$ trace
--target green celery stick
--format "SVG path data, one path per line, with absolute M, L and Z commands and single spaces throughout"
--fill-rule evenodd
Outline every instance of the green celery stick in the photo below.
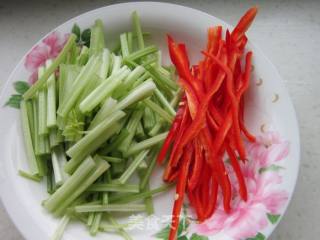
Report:
M 67 226 L 71 219 L 67 214 L 65 215 L 64 215 L 60 221 L 60 222 L 52 237 L 51 236 L 50 240 L 61 240 L 63 236 L 63 234 Z
M 178 89 L 178 85 L 170 78 L 169 78 L 165 75 L 164 75 L 155 67 L 151 65 L 147 65 L 149 66 L 146 66 L 146 69 L 157 83 L 160 85 L 164 85 L 168 87 L 173 90 L 177 90 Z
M 65 198 L 63 203 L 60 204 L 58 209 L 56 209 L 55 214 L 57 215 L 62 215 L 66 208 L 70 206 L 74 201 L 76 199 L 83 193 L 85 192 L 87 188 L 93 184 L 103 173 L 107 171 L 110 166 L 106 161 L 100 161 L 99 159 L 95 159 L 96 161 L 96 165 L 94 170 L 86 176 L 85 180 L 80 184 L 78 186 L 73 192 L 69 194 L 67 198 Z M 66 183 L 61 187 L 62 188 Z
M 150 99 L 146 99 L 143 101 L 146 106 L 147 106 L 155 112 L 161 117 L 165 120 L 170 123 L 172 123 L 173 119 L 173 116 L 169 114 L 158 105 L 151 100 Z
M 130 177 L 131 177 L 133 173 L 138 167 L 148 154 L 149 150 L 143 150 L 135 157 L 134 158 L 123 174 L 117 179 L 117 183 L 118 182 L 122 184 L 126 183 Z
M 143 126 L 141 121 L 140 120 L 137 126 L 135 136 L 140 140 L 142 140 L 146 138 L 146 135 L 144 131 Z
M 129 54 L 133 51 L 133 36 L 132 32 L 128 32 L 127 35 L 128 48 Z
M 138 212 L 145 211 L 146 208 L 144 204 L 108 204 L 106 205 L 81 205 L 77 206 L 74 208 L 75 212 L 81 213 L 92 212 Z
M 30 128 L 29 116 L 33 113 L 28 113 L 28 111 L 27 106 L 25 101 L 21 101 L 20 107 L 21 111 L 21 120 L 25 145 L 27 158 L 29 162 L 29 165 L 30 171 L 32 175 L 39 174 L 40 170 L 37 161 L 33 146 Z
M 132 21 L 134 32 L 137 38 L 138 42 L 138 48 L 140 49 L 144 49 L 144 41 L 141 26 L 140 20 L 138 15 L 136 11 L 135 10 L 132 14 Z
M 47 93 L 46 88 L 42 88 L 44 89 L 40 89 L 38 93 L 38 124 L 39 130 L 38 134 L 41 135 L 43 135 L 48 134 L 47 123 Z M 43 67 L 39 67 L 38 72 L 38 76 L 42 77 L 46 69 Z
M 71 149 L 73 150 L 79 147 L 80 146 L 80 150 L 77 152 L 75 152 L 76 154 L 65 166 L 64 168 L 66 172 L 70 174 L 74 172 L 74 171 L 88 154 L 90 154 L 99 148 L 103 143 L 120 129 L 120 125 L 117 123 L 115 123 L 110 125 L 107 129 L 99 133 L 99 134 L 95 139 L 95 135 L 93 141 L 89 140 L 91 139 L 82 140 L 82 138 L 78 143 L 74 144 L 75 148 L 71 147 L 68 151 Z M 86 144 L 85 148 L 82 148 L 81 145 L 83 145 Z M 81 141 L 82 141 L 80 145 L 77 145 Z
M 114 99 L 110 97 L 106 99 L 97 113 L 91 122 L 88 128 L 88 130 L 91 130 L 99 124 L 113 112 L 113 110 L 117 103 L 117 100 L 114 100 Z
M 140 189 L 145 189 L 150 179 L 150 177 L 156 165 L 156 161 L 159 150 L 156 148 L 157 149 L 153 149 L 150 155 L 149 161 L 150 159 L 149 165 L 146 171 L 144 171 L 144 174 L 141 178 L 140 185 Z
M 117 233 L 122 236 L 125 240 L 133 240 L 127 232 L 122 228 L 118 230 Z M 120 226 L 120 225 L 112 216 L 112 215 L 107 212 L 105 214 L 107 219 L 112 225 L 116 226 Z
M 127 90 L 131 89 L 131 88 L 133 85 L 137 80 L 139 78 L 145 73 L 145 69 L 141 66 L 137 66 L 128 76 L 124 81 L 124 88 Z
M 133 113 L 131 116 L 127 125 L 127 129 L 129 133 L 129 134 L 123 142 L 119 145 L 118 149 L 122 152 L 126 152 L 131 144 L 133 139 L 136 132 L 137 126 L 141 119 L 143 114 L 143 110 L 138 110 L 134 112 Z
M 129 55 L 129 49 L 127 37 L 126 33 L 122 33 L 121 35 L 120 33 L 120 40 L 121 48 L 122 56 L 125 57 Z
M 117 56 L 114 54 L 110 55 L 112 56 L 112 64 L 111 75 L 115 74 L 116 73 L 120 70 L 122 63 L 122 58 L 121 56 Z
M 106 47 L 104 50 L 103 48 L 102 57 L 102 62 L 99 72 L 99 77 L 103 79 L 106 79 L 108 76 L 110 65 L 111 57 L 110 52 Z
M 109 153 L 115 149 L 118 149 L 118 147 L 121 143 L 129 134 L 130 133 L 126 130 L 128 129 L 122 129 L 120 133 L 115 140 L 99 151 L 100 154 L 105 155 Z
M 106 80 L 96 88 L 81 102 L 79 107 L 82 113 L 87 113 L 91 111 L 97 106 L 105 99 L 111 95 L 112 93 L 121 82 L 128 76 L 129 72 L 128 68 L 124 67 L 122 67 L 118 72 L 112 75 Z
M 76 61 L 77 65 L 82 66 L 86 64 L 89 58 L 89 49 L 88 47 L 84 45 L 85 46 L 82 46 L 80 54 L 77 58 Z
M 79 167 L 70 178 L 68 178 L 64 184 L 50 197 L 44 202 L 44 206 L 47 210 L 51 212 L 55 210 L 76 190 L 85 180 L 90 173 L 91 172 L 95 169 L 96 165 L 95 161 L 89 156 L 86 159 Z
M 168 133 L 169 132 L 166 132 L 162 133 L 150 138 L 135 144 L 129 147 L 128 152 L 127 151 L 126 155 L 129 156 L 133 155 L 145 149 L 147 149 L 163 141 L 166 137 Z
M 154 46 L 152 45 L 137 51 L 133 53 L 132 53 L 125 58 L 123 60 L 124 64 L 125 63 L 132 61 L 137 61 L 145 57 L 158 51 L 158 49 Z
M 75 80 L 74 81 L 72 86 L 73 90 L 70 94 L 70 96 L 64 101 L 63 105 L 59 106 L 57 113 L 62 117 L 66 117 L 67 115 L 74 106 L 84 89 L 95 73 L 98 68 L 100 64 L 98 63 L 100 62 L 98 57 L 91 57 L 86 65 L 82 69 Z
M 150 79 L 148 79 L 148 80 L 139 85 L 138 87 L 134 89 L 123 99 L 115 106 L 115 110 L 122 110 L 135 103 L 151 95 L 156 87 L 152 80 Z
M 103 22 L 99 19 L 98 18 L 95 22 L 95 23 L 91 30 L 90 47 L 89 52 L 90 56 L 92 56 L 100 53 L 105 47 L 104 33 L 104 29 Z
M 161 103 L 164 108 L 166 108 L 166 109 L 171 116 L 173 117 L 177 114 L 176 113 L 174 109 L 164 96 L 158 89 L 155 89 L 155 95 L 160 103 Z
M 145 109 L 143 117 L 143 125 L 146 130 L 149 131 L 153 128 L 156 123 L 154 114 L 152 110 L 148 107 L 145 107 Z
M 40 89 L 46 84 L 47 80 L 51 75 L 64 60 L 66 58 L 67 54 L 71 48 L 72 48 L 75 43 L 76 36 L 73 34 L 71 34 L 68 40 L 59 54 L 54 60 L 52 64 L 44 73 L 33 86 L 29 88 L 23 95 L 24 99 L 28 99 L 34 97 L 36 92 Z
M 67 154 L 71 157 L 76 156 L 80 152 L 90 143 L 96 140 L 97 137 L 105 134 L 106 130 L 116 122 L 125 116 L 125 113 L 121 111 L 118 111 L 113 114 L 107 118 L 105 120 L 92 130 L 86 135 L 78 142 L 69 149 L 68 148 Z
M 54 73 L 51 75 L 50 75 L 47 81 L 47 111 L 46 124 L 47 128 L 51 128 L 56 126 L 57 122 L 56 124 L 56 81 Z M 51 63 L 52 65 L 52 60 L 47 60 L 46 64 L 46 68 L 50 67 Z
M 110 183 L 109 183 L 96 183 L 98 184 L 93 184 L 93 185 L 89 187 L 87 191 L 92 192 L 123 192 L 138 193 L 139 191 L 139 185 L 131 184 Z
M 124 159 L 115 157 L 107 156 L 103 156 L 99 155 L 100 158 L 110 163 L 119 163 L 124 161 Z
M 18 171 L 18 172 L 20 176 L 25 178 L 36 182 L 39 182 L 43 179 L 36 174 L 31 174 L 21 170 Z

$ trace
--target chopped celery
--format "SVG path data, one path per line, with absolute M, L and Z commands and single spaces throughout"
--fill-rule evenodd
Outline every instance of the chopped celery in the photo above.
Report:
M 82 69 L 75 80 L 74 79 L 73 85 L 72 87 L 74 91 L 70 92 L 70 96 L 64 101 L 63 105 L 59 106 L 57 113 L 62 117 L 66 117 L 67 115 L 74 106 L 82 92 L 88 83 L 91 79 L 99 65 L 98 63 L 100 62 L 98 57 L 91 57 L 86 65 Z
M 66 57 L 68 52 L 72 48 L 75 43 L 76 36 L 73 34 L 71 34 L 68 40 L 59 54 L 54 60 L 51 66 L 48 68 L 46 70 L 41 77 L 39 77 L 38 81 L 23 94 L 24 99 L 28 99 L 34 97 L 35 93 L 45 85 L 47 80 L 56 69 L 63 61 Z
M 36 182 L 39 182 L 43 179 L 36 174 L 31 174 L 21 170 L 18 171 L 18 172 L 20 176 L 25 178 Z
M 70 218 L 68 215 L 64 215 L 60 221 L 60 222 L 52 237 L 51 236 L 50 240 L 61 240 L 63 236 L 63 234 L 67 226 L 71 219 Z
M 145 107 L 143 118 L 143 125 L 146 130 L 149 131 L 153 128 L 156 123 L 154 113 L 149 107 Z
M 139 185 L 131 184 L 110 183 L 96 183 L 98 184 L 93 184 L 93 185 L 89 187 L 87 191 L 94 192 L 123 192 L 134 193 L 138 193 L 139 191 Z
M 146 186 L 149 181 L 151 175 L 156 165 L 156 161 L 158 153 L 158 149 L 153 149 L 150 155 L 150 159 L 148 168 L 147 169 L 144 173 L 144 174 L 141 178 L 140 185 L 140 189 L 145 189 Z
M 129 146 L 130 146 L 135 135 L 138 124 L 139 123 L 141 119 L 143 114 L 143 110 L 137 110 L 132 114 L 128 123 L 127 124 L 127 129 L 129 133 L 129 134 L 120 145 L 118 148 L 121 152 L 126 152 Z
M 80 153 L 78 152 L 83 152 L 83 149 L 92 142 L 96 140 L 97 137 L 105 134 L 106 130 L 108 131 L 111 125 L 112 127 L 115 122 L 116 122 L 125 116 L 125 113 L 121 111 L 117 111 L 112 115 L 107 118 L 101 123 L 92 130 L 86 135 L 78 142 L 70 148 L 67 152 L 68 155 L 72 157 L 77 155 Z
M 62 146 L 58 146 L 52 150 L 51 157 L 52 164 L 55 180 L 55 182 L 57 186 L 61 186 L 66 180 L 68 178 L 67 174 L 63 170 L 65 165 L 67 162 L 67 161 L 64 150 Z
M 100 149 L 102 150 L 98 153 L 105 155 L 109 153 L 115 149 L 118 149 L 119 146 L 129 134 L 130 133 L 126 130 L 128 129 L 122 129 L 120 133 L 117 137 L 117 139 L 112 142 L 105 147 L 106 148 Z
M 157 68 L 152 66 L 153 65 L 147 65 L 146 68 L 153 78 L 159 85 L 168 87 L 173 90 L 177 90 L 178 89 L 178 85 L 173 81 L 169 78 L 161 73 Z
M 136 88 L 134 89 L 124 98 L 115 106 L 115 110 L 122 110 L 126 108 L 132 104 L 145 98 L 150 96 L 153 92 L 156 87 L 152 80 L 150 79 L 148 79 L 148 80 L 144 82 Z
M 127 35 L 128 49 L 129 55 L 133 50 L 133 36 L 132 32 L 128 32 Z
M 125 196 L 121 195 L 114 195 L 110 197 L 110 203 L 116 203 L 123 204 L 138 201 L 150 196 L 152 196 L 159 193 L 164 192 L 170 189 L 173 184 L 166 184 L 157 188 L 147 191 L 135 194 L 125 194 Z
M 99 19 L 97 20 L 96 20 L 94 25 L 91 30 L 90 47 L 89 52 L 90 56 L 92 56 L 100 53 L 105 47 L 104 33 L 104 29 L 103 22 Z
M 115 74 L 116 73 L 120 70 L 122 61 L 122 57 L 121 56 L 117 56 L 113 54 L 112 55 L 112 66 L 111 75 Z
M 111 59 L 110 55 L 110 51 L 106 48 L 104 50 L 103 48 L 102 57 L 102 61 L 101 66 L 99 72 L 99 77 L 103 78 L 101 79 L 106 79 L 108 76 L 110 64 Z
M 124 159 L 115 157 L 107 156 L 103 156 L 99 155 L 100 158 L 107 161 L 107 162 L 112 163 L 119 163 L 124 161 Z
M 57 123 L 56 122 L 56 81 L 54 73 L 48 78 L 47 85 L 47 109 L 46 126 L 49 128 L 55 127 Z M 47 69 L 52 63 L 52 61 L 51 60 L 47 60 L 46 65 Z
M 139 140 L 145 139 L 146 135 L 143 128 L 142 123 L 140 120 L 137 126 L 135 135 L 138 139 Z
M 126 240 L 132 240 L 132 239 L 128 233 L 122 228 L 117 231 L 119 234 L 120 235 Z M 120 226 L 120 225 L 108 212 L 106 213 L 105 214 L 107 218 L 111 223 L 112 225 L 116 226 Z
M 83 161 L 84 157 L 93 152 L 100 147 L 103 142 L 104 142 L 114 134 L 120 129 L 119 127 L 120 125 L 116 123 L 110 125 L 107 129 L 102 132 L 100 132 L 96 139 L 94 135 L 92 141 L 88 138 L 83 141 L 84 137 L 77 143 L 68 150 L 69 151 L 70 150 L 74 151 L 74 149 L 80 148 L 80 150 L 79 151 L 75 150 L 75 156 L 71 158 L 71 160 L 66 164 L 64 169 L 68 174 L 73 173 L 75 169 L 79 166 L 79 164 Z M 84 148 L 80 145 L 86 145 L 85 148 Z
M 21 118 L 23 133 L 25 145 L 27 156 L 28 162 L 29 160 L 29 165 L 31 174 L 39 174 L 40 172 L 33 146 L 30 128 L 29 116 L 31 116 L 32 112 L 28 113 L 28 111 L 27 106 L 25 101 L 21 101 L 20 107 L 21 111 Z
M 126 33 L 122 33 L 121 35 L 120 33 L 120 40 L 121 48 L 122 56 L 125 57 L 129 55 L 129 48 L 128 44 L 127 35 Z
M 82 113 L 87 113 L 91 111 L 97 106 L 105 99 L 111 95 L 112 93 L 121 82 L 128 76 L 129 72 L 128 68 L 126 67 L 122 67 L 119 71 L 112 75 L 106 80 L 103 82 L 96 88 L 81 102 L 79 107 Z
M 47 123 L 47 93 L 46 88 L 42 88 L 44 89 L 40 89 L 38 93 L 38 125 L 39 135 L 41 135 L 48 134 Z M 39 67 L 38 71 L 38 75 L 41 77 L 43 74 L 45 70 L 45 68 L 43 67 Z
M 112 113 L 113 110 L 117 103 L 117 101 L 110 97 L 105 100 L 100 109 L 91 122 L 88 128 L 88 130 L 91 130 L 99 124 Z
M 99 159 L 95 159 L 96 165 L 94 170 L 90 172 L 85 179 L 85 180 L 80 183 L 82 184 L 78 184 L 78 187 L 64 199 L 63 203 L 61 203 L 54 213 L 57 215 L 61 215 L 70 204 L 72 204 L 74 200 L 78 198 L 81 194 L 85 192 L 87 188 L 93 184 L 103 173 L 107 171 L 110 166 L 106 161 L 100 161 Z M 62 188 L 67 182 L 61 187 Z M 68 181 L 72 176 L 67 180 Z
M 165 107 L 169 114 L 174 117 L 176 114 L 175 110 L 174 109 L 167 100 L 161 92 L 157 89 L 155 89 L 155 95 L 160 103 Z
M 84 45 L 84 47 L 83 45 L 79 56 L 77 57 L 76 62 L 78 65 L 82 66 L 86 64 L 88 60 L 89 56 L 89 49 L 88 47 Z
M 119 178 L 119 179 L 115 180 L 122 184 L 126 183 L 130 177 L 131 177 L 133 173 L 144 159 L 147 155 L 149 151 L 150 150 L 143 150 L 134 158 L 128 167 Z
M 138 41 L 138 45 L 139 49 L 144 49 L 144 42 L 141 26 L 140 20 L 138 15 L 136 11 L 134 11 L 132 15 L 132 22 L 134 31 Z
M 90 156 L 86 158 L 86 159 L 79 167 L 69 179 L 50 197 L 44 202 L 44 206 L 47 210 L 52 211 L 53 211 L 58 208 L 58 206 L 68 198 L 82 182 L 86 181 L 85 180 L 92 170 L 94 170 L 96 166 L 96 164 Z
M 81 213 L 90 212 L 136 212 L 145 211 L 146 208 L 144 204 L 107 204 L 105 205 L 81 205 L 77 206 L 74 208 L 75 212 Z
M 143 150 L 151 147 L 165 140 L 166 136 L 167 136 L 168 132 L 164 132 L 164 133 L 159 134 L 153 137 L 140 142 L 135 144 L 131 146 L 130 147 L 127 152 L 126 155 L 129 156 L 133 155 Z
M 126 63 L 128 61 L 135 61 L 139 60 L 144 57 L 154 53 L 158 51 L 158 49 L 154 46 L 152 45 L 137 51 L 133 53 L 132 53 L 122 60 Z
M 161 117 L 165 120 L 169 122 L 170 123 L 172 123 L 173 120 L 173 116 L 169 114 L 158 105 L 151 100 L 150 99 L 146 99 L 143 101 L 146 106 L 147 106 L 155 112 Z

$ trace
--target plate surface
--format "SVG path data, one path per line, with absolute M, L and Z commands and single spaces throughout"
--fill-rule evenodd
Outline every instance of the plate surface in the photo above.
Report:
M 263 239 L 268 237 L 276 226 L 284 212 L 291 198 L 295 185 L 299 168 L 300 148 L 298 126 L 294 109 L 281 78 L 273 65 L 256 46 L 249 42 L 248 48 L 253 50 L 254 56 L 251 88 L 246 97 L 246 122 L 250 130 L 258 136 L 258 143 L 246 145 L 249 156 L 249 161 L 245 169 L 249 192 L 249 199 L 246 203 L 234 201 L 234 209 L 230 215 L 226 215 L 219 208 L 213 218 L 202 224 L 198 225 L 187 216 L 190 223 L 182 234 L 187 234 L 185 239 Z M 209 26 L 218 24 L 231 29 L 229 25 L 219 19 L 197 10 L 173 4 L 150 2 L 127 3 L 108 6 L 91 11 L 72 19 L 58 27 L 38 42 L 35 46 L 44 47 L 43 39 L 54 36 L 63 38 L 64 34 L 69 33 L 75 22 L 83 29 L 91 26 L 95 19 L 99 18 L 103 20 L 106 30 L 106 41 L 111 44 L 115 41 L 115 37 L 131 28 L 130 18 L 132 11 L 137 10 L 141 18 L 143 29 L 152 34 L 152 42 L 156 43 L 163 51 L 163 60 L 169 62 L 166 47 L 165 34 L 170 33 L 176 40 L 185 42 L 190 53 L 192 62 L 196 62 L 200 57 L 198 53 L 205 46 L 206 32 Z M 31 240 L 40 240 L 49 239 L 57 225 L 58 220 L 49 215 L 41 206 L 41 201 L 47 197 L 45 187 L 23 179 L 17 176 L 17 169 L 26 169 L 26 159 L 21 131 L 19 111 L 8 107 L 1 107 L 0 112 L 0 151 L 2 155 L 0 163 L 0 188 L 1 198 L 11 218 L 26 239 Z M 155 234 L 163 235 L 164 228 L 168 225 L 173 199 L 172 191 L 155 198 L 156 211 L 155 216 L 144 218 L 143 223 L 132 226 L 130 233 L 134 239 L 155 239 Z M 0 98 L 0 105 L 3 106 L 13 92 L 12 82 L 23 79 L 28 80 L 32 74 L 32 69 L 26 58 L 28 53 L 40 48 L 32 48 L 21 60 L 17 65 L 2 90 Z M 90 239 L 120 239 L 117 235 L 98 234 L 95 238 L 91 238 L 83 225 L 75 223 L 68 227 L 63 239 L 73 240 Z M 159 186 L 161 171 L 154 173 L 152 185 Z M 141 217 L 133 214 L 131 220 Z

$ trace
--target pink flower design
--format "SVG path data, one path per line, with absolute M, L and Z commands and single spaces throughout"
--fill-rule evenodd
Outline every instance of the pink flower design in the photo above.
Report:
M 47 59 L 51 59 L 56 57 L 62 49 L 68 38 L 68 34 L 62 35 L 59 32 L 55 31 L 50 34 L 39 44 L 34 47 L 27 55 L 25 60 L 25 64 L 24 64 L 26 68 L 31 74 L 28 81 L 32 84 L 36 82 L 37 80 L 37 71 L 40 66 L 44 65 Z
M 214 215 L 209 219 L 203 223 L 199 224 L 193 224 L 191 227 L 192 231 L 202 235 L 212 235 L 222 232 L 236 240 L 241 240 L 255 236 L 261 230 L 268 226 L 268 222 L 267 213 L 274 214 L 280 214 L 281 209 L 288 199 L 288 195 L 286 191 L 279 189 L 279 185 L 283 180 L 277 171 L 265 171 L 261 173 L 260 170 L 278 162 L 282 160 L 288 155 L 289 149 L 289 143 L 281 139 L 278 133 L 272 132 L 268 132 L 263 135 L 258 137 L 256 143 L 249 143 L 246 145 L 249 161 L 241 165 L 247 183 L 248 193 L 248 198 L 247 202 L 242 201 L 236 193 L 233 202 L 233 208 L 230 214 L 225 213 L 221 204 L 218 207 Z M 236 186 L 233 192 L 238 192 L 236 178 L 231 174 L 232 185 Z M 232 172 L 231 167 L 228 171 Z

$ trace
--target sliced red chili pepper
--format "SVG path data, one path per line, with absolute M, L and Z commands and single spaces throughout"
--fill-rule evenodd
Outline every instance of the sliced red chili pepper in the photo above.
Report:
M 234 152 L 227 143 L 226 145 L 226 150 L 229 156 L 232 168 L 233 168 L 239 184 L 239 191 L 241 198 L 245 201 L 247 201 L 247 189 L 244 177 L 242 173 L 242 171 L 237 158 Z
M 188 188 L 191 190 L 193 190 L 197 185 L 201 178 L 202 167 L 204 162 L 202 147 L 201 146 L 199 140 L 196 139 L 192 142 L 194 142 L 194 164 L 193 166 L 192 173 L 190 173 L 190 177 L 188 183 Z
M 207 219 L 212 216 L 216 208 L 217 203 L 218 191 L 218 181 L 216 180 L 216 176 L 212 175 L 211 180 L 211 196 L 207 209 L 207 211 L 204 217 Z
M 232 39 L 236 42 L 238 42 L 248 29 L 252 23 L 257 13 L 258 9 L 257 7 L 253 7 L 249 9 L 240 20 L 237 25 L 234 29 L 231 35 Z
M 176 193 L 173 210 L 172 215 L 172 220 L 171 227 L 168 240 L 175 240 L 177 234 L 179 222 L 180 214 L 183 202 L 185 190 L 186 190 L 186 184 L 189 170 L 189 166 L 191 161 L 192 156 L 189 151 L 186 151 L 183 157 L 183 161 L 181 166 L 176 189 Z

